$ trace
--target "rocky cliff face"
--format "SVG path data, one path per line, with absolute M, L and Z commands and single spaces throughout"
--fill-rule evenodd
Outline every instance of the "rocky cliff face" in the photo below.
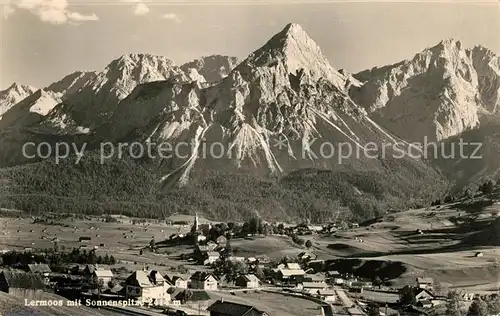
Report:
M 92 129 L 100 125 L 114 113 L 119 102 L 129 95 L 138 84 L 149 82 L 169 79 L 187 81 L 188 79 L 184 72 L 170 60 L 166 58 L 149 54 L 132 54 L 124 55 L 110 63 L 106 68 L 90 78 L 79 91 L 54 108 L 48 116 L 45 125 L 51 126 L 69 133 L 76 128 Z
M 238 59 L 235 57 L 220 55 L 213 55 L 209 56 L 206 56 L 184 64 L 181 67 L 182 70 L 188 74 L 198 74 L 202 80 L 198 79 L 198 81 L 215 82 L 219 81 L 227 76 L 234 68 L 238 63 Z M 195 75 L 190 76 L 193 80 L 197 80 Z
M 4 129 L 11 128 L 18 128 L 30 126 L 41 122 L 56 106 L 76 93 L 86 84 L 94 78 L 96 74 L 93 72 L 75 72 L 42 89 L 36 90 L 30 93 L 27 97 L 16 103 L 6 111 L 0 124 L 0 128 Z
M 460 41 L 444 40 L 437 45 L 417 54 L 411 59 L 393 65 L 367 70 L 354 76 L 364 84 L 360 87 L 352 86 L 349 92 L 355 101 L 364 106 L 375 120 L 390 131 L 405 139 L 423 143 L 425 136 L 429 140 L 442 140 L 478 126 L 480 119 L 480 113 L 496 111 L 498 103 L 499 79 L 498 57 L 484 48 L 465 49 Z
M 351 101 L 346 89 L 348 78 L 333 68 L 322 54 L 316 43 L 297 24 L 290 24 L 233 69 L 229 75 L 216 84 L 206 87 L 198 82 L 186 83 L 169 81 L 157 82 L 140 85 L 118 105 L 120 109 L 111 119 L 109 131 L 117 140 L 141 136 L 147 141 L 155 143 L 168 142 L 174 146 L 184 142 L 192 145 L 176 157 L 165 160 L 169 171 L 162 180 L 185 184 L 193 170 L 218 169 L 222 170 L 251 168 L 267 173 L 277 173 L 302 167 L 327 166 L 337 163 L 333 156 L 325 158 L 319 152 L 322 142 L 333 144 L 348 142 L 355 148 L 362 148 L 367 141 L 382 140 L 396 142 L 391 136 L 367 117 L 365 110 Z M 214 159 L 205 150 L 214 143 L 220 144 L 225 150 L 222 157 Z M 316 138 L 324 140 L 308 147 Z M 352 163 L 360 157 L 356 158 L 348 160 Z

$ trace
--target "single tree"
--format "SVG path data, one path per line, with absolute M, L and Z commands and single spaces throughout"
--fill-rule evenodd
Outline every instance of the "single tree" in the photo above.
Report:
M 375 277 L 372 282 L 373 285 L 378 287 L 380 288 L 383 283 L 383 282 L 379 276 L 378 275 L 376 276 Z
M 462 293 L 458 291 L 454 290 L 448 293 L 447 298 L 446 309 L 445 314 L 449 316 L 461 316 L 463 315 L 460 304 Z
M 475 299 L 470 306 L 467 316 L 487 316 L 489 315 L 488 310 L 488 306 L 486 302 L 480 299 Z
M 414 288 L 410 286 L 407 285 L 400 290 L 399 295 L 399 302 L 403 305 L 412 305 L 416 304 L 416 300 Z
M 255 268 L 254 272 L 255 276 L 261 280 L 264 280 L 265 278 L 265 274 L 261 267 L 258 264 Z
M 307 240 L 305 244 L 305 245 L 307 248 L 311 248 L 312 247 L 312 243 L 311 240 Z

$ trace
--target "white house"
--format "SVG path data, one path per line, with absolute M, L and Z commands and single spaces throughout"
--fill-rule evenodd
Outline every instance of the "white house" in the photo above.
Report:
M 109 282 L 111 281 L 114 275 L 113 274 L 111 270 L 95 270 L 92 275 L 93 278 L 99 281 L 103 281 L 102 282 L 106 288 L 107 287 Z
M 192 275 L 190 279 L 191 283 L 191 288 L 196 289 L 200 289 L 212 291 L 216 291 L 218 288 L 218 281 L 212 274 L 207 272 L 197 271 Z
M 421 289 L 425 289 L 432 288 L 433 286 L 433 279 L 431 278 L 427 278 L 419 277 L 416 279 L 417 283 L 417 287 Z
M 187 289 L 188 287 L 188 281 L 182 277 L 180 276 L 173 276 L 171 280 L 174 287 L 182 289 Z
M 140 301 L 140 302 L 163 306 L 169 304 L 171 299 L 170 294 L 166 293 L 171 286 L 161 275 L 161 274 L 154 270 L 148 271 L 144 271 L 140 270 L 135 272 L 127 278 L 125 282 L 126 290 L 126 297 Z
M 214 263 L 220 258 L 220 254 L 217 252 L 208 252 L 205 254 L 205 258 L 203 262 L 204 265 L 210 265 Z
M 260 284 L 260 280 L 253 274 L 248 274 L 244 275 L 240 275 L 236 280 L 235 284 L 238 286 L 246 288 L 258 288 Z
M 335 302 L 337 298 L 336 295 L 335 291 L 330 289 L 321 289 L 317 291 L 320 298 L 321 299 L 327 302 L 331 303 Z
M 328 285 L 324 282 L 320 283 L 314 282 L 304 282 L 298 285 L 298 289 L 302 289 L 305 292 L 311 294 L 317 294 L 319 290 L 323 290 L 327 289 Z
M 340 285 L 344 284 L 344 279 L 342 278 L 335 278 L 334 277 L 333 282 L 335 285 Z

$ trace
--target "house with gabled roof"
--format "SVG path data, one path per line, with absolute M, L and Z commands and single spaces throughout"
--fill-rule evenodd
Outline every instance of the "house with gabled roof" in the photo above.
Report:
M 191 288 L 196 289 L 200 289 L 212 291 L 216 291 L 218 288 L 218 279 L 211 273 L 203 271 L 197 271 L 191 276 L 190 280 Z
M 246 275 L 241 275 L 237 278 L 235 282 L 236 286 L 247 288 L 258 288 L 260 285 L 261 281 L 253 274 L 244 274 Z
M 114 276 L 111 270 L 95 270 L 92 275 L 92 278 L 97 281 L 102 283 L 106 288 L 112 279 Z
M 109 265 L 95 264 L 87 264 L 84 269 L 83 272 L 84 274 L 88 276 L 92 276 L 96 270 L 102 270 L 100 271 L 107 270 L 111 270 L 111 268 Z
M 321 289 L 317 291 L 318 296 L 324 301 L 329 302 L 331 303 L 336 301 L 337 297 L 335 290 L 331 289 Z
M 203 262 L 203 265 L 210 265 L 214 263 L 220 258 L 220 254 L 217 252 L 213 251 L 209 251 L 208 253 L 207 251 L 203 257 L 204 258 Z
M 125 289 L 126 297 L 129 298 L 134 299 L 145 304 L 158 305 L 162 306 L 170 303 L 170 294 L 167 292 L 171 285 L 158 271 L 154 270 L 147 271 L 141 270 L 137 270 L 125 280 Z
M 0 291 L 19 297 L 23 298 L 30 297 L 34 297 L 43 290 L 45 286 L 44 281 L 40 275 L 33 273 L 29 273 L 17 271 L 2 271 L 0 274 Z
M 52 272 L 50 268 L 47 264 L 28 264 L 27 267 L 27 272 L 29 272 L 41 275 L 45 277 L 48 277 L 51 272 Z
M 173 286 L 180 289 L 187 289 L 188 287 L 188 281 L 184 277 L 176 275 L 171 277 L 167 275 L 164 275 L 165 279 Z
M 417 283 L 417 287 L 422 289 L 431 288 L 433 287 L 434 282 L 432 278 L 417 277 L 416 281 Z
M 298 288 L 303 290 L 303 291 L 308 293 L 311 294 L 317 294 L 318 291 L 327 289 L 328 285 L 324 282 L 323 283 L 311 282 L 305 282 L 298 284 Z

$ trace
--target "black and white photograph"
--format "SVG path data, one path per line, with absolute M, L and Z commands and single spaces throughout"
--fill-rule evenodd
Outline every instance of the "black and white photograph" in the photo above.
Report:
M 341 316 L 500 316 L 500 1 L 494 0 L 101 0 L 0 0 L 0 316 Z

